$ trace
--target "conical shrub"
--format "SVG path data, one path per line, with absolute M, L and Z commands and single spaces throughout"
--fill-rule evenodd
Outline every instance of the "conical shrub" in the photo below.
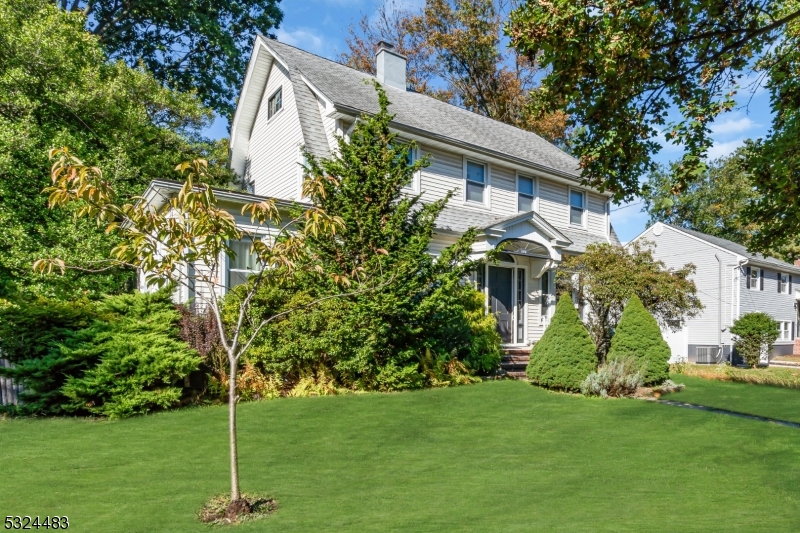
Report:
M 572 391 L 578 391 L 585 378 L 597 369 L 596 348 L 578 314 L 569 295 L 564 293 L 559 300 L 553 317 L 542 338 L 536 343 L 531 351 L 527 374 L 532 383 L 548 388 Z
M 607 356 L 609 360 L 626 357 L 634 357 L 642 365 L 644 377 L 643 382 L 646 385 L 660 384 L 668 378 L 669 362 L 671 352 L 669 346 L 664 340 L 660 329 L 655 319 L 645 308 L 638 296 L 634 295 L 627 304 L 623 312 L 617 329 L 611 341 L 611 348 Z

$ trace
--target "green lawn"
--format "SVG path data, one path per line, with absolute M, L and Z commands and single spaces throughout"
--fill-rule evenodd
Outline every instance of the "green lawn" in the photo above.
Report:
M 698 404 L 772 418 L 787 420 L 800 423 L 800 390 L 776 387 L 771 386 L 709 380 L 697 377 L 680 375 L 672 375 L 671 379 L 677 383 L 683 383 L 687 386 L 686 390 L 663 397 L 665 399 Z
M 243 490 L 265 492 L 278 498 L 281 509 L 269 519 L 231 529 L 238 531 L 295 532 L 377 532 L 686 531 L 800 531 L 800 430 L 765 423 L 634 400 L 603 400 L 548 393 L 522 382 L 502 382 L 401 394 L 289 399 L 241 405 L 240 414 Z M 227 490 L 226 409 L 222 407 L 186 410 L 117 422 L 66 420 L 11 420 L 0 423 L 0 514 L 67 514 L 74 532 L 167 532 L 210 531 L 193 517 L 206 496 Z

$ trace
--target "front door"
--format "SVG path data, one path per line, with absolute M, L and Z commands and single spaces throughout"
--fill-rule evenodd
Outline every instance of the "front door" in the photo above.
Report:
M 493 266 L 489 266 L 489 276 L 488 285 L 489 289 L 490 309 L 497 319 L 497 328 L 503 343 L 513 343 L 513 269 Z

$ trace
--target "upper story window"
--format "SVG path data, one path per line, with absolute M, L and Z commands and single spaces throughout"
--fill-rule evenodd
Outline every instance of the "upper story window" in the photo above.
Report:
M 465 198 L 467 202 L 485 203 L 486 176 L 486 165 L 467 160 L 466 167 L 466 193 Z
M 248 239 L 230 242 L 230 246 L 235 255 L 228 258 L 228 289 L 246 283 L 250 275 L 259 272 L 261 268 L 257 255 L 251 251 L 252 241 Z
M 528 212 L 534 210 L 534 182 L 533 178 L 518 176 L 518 212 Z
M 789 275 L 784 273 L 779 273 L 778 275 L 779 285 L 778 290 L 780 293 L 789 294 L 790 288 Z
M 270 119 L 277 113 L 282 109 L 282 87 L 280 87 L 268 98 L 268 119 Z
M 748 282 L 748 288 L 752 290 L 763 290 L 763 272 L 761 269 L 753 267 L 749 267 Z
M 570 189 L 570 224 L 583 226 L 584 224 L 585 201 L 584 192 Z

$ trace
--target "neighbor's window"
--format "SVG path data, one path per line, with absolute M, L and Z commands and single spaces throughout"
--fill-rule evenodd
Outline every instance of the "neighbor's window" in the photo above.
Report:
M 779 334 L 778 340 L 787 341 L 791 340 L 791 332 L 792 322 L 781 321 L 783 322 L 778 322 L 778 326 Z
M 484 203 L 484 193 L 486 185 L 486 166 L 482 164 L 469 161 L 467 161 L 466 176 L 466 200 L 472 202 Z
M 520 176 L 518 179 L 518 212 L 527 212 L 533 210 L 534 194 L 534 180 L 531 178 Z
M 250 275 L 259 272 L 261 268 L 256 254 L 251 251 L 252 241 L 248 239 L 236 241 L 230 243 L 231 248 L 235 254 L 235 257 L 230 256 L 228 262 L 228 289 L 246 283 Z
M 584 211 L 584 194 L 580 191 L 570 190 L 570 223 L 576 225 L 583 225 Z
M 281 110 L 282 106 L 282 87 L 279 87 L 277 91 L 268 99 L 268 119 L 272 118 L 277 112 Z
M 788 293 L 789 289 L 788 274 L 781 273 L 780 276 L 780 292 L 783 293 Z
M 750 273 L 750 290 L 760 290 L 760 268 L 751 268 Z

